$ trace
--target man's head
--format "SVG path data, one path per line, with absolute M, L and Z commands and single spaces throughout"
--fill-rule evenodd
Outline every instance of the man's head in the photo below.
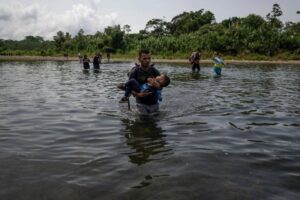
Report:
M 148 67 L 151 61 L 151 55 L 149 50 L 147 49 L 142 49 L 139 51 L 139 55 L 138 59 L 141 64 L 142 67 Z

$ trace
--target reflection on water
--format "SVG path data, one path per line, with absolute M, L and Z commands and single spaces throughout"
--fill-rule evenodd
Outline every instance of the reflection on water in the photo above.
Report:
M 196 80 L 200 79 L 200 73 L 198 72 L 192 72 L 191 75 L 192 79 Z
M 102 65 L 99 73 L 92 70 L 83 73 L 82 66 L 77 62 L 0 62 L 0 199 L 38 200 L 43 199 L 51 200 L 98 199 L 259 199 L 281 199 L 298 200 L 300 188 L 299 180 L 300 174 L 300 129 L 300 67 L 296 65 L 268 65 L 234 66 L 228 65 L 223 69 L 221 77 L 214 78 L 210 67 L 201 67 L 200 73 L 191 73 L 190 66 L 163 64 L 156 65 L 162 73 L 168 74 L 172 80 L 170 85 L 163 90 L 163 100 L 160 104 L 160 111 L 158 115 L 145 117 L 134 112 L 136 106 L 132 97 L 130 111 L 127 105 L 121 105 L 117 102 L 123 95 L 123 91 L 118 90 L 116 85 L 127 80 L 127 72 L 134 63 L 111 63 Z
M 124 132 L 126 140 L 126 144 L 132 149 L 132 153 L 128 153 L 129 161 L 133 163 L 139 165 L 144 164 L 152 160 L 162 159 L 165 154 L 171 150 L 165 147 L 167 143 L 165 140 L 165 136 L 163 132 L 162 128 L 158 127 L 154 118 L 150 117 L 141 116 L 141 117 L 135 120 L 131 120 L 127 118 L 122 119 L 122 123 L 124 126 Z

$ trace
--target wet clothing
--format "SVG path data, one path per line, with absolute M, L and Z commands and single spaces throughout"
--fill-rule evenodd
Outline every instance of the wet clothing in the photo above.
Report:
M 198 73 L 200 70 L 200 64 L 198 63 L 194 63 L 192 66 L 192 71 L 194 72 L 197 68 Z
M 137 108 L 140 114 L 145 115 L 154 114 L 152 113 L 157 113 L 159 110 L 159 104 L 157 103 L 158 104 L 149 105 L 137 103 Z
M 215 67 L 214 66 L 213 71 L 215 74 L 220 76 L 221 74 L 222 68 L 220 67 Z
M 214 63 L 214 67 L 213 70 L 215 74 L 220 76 L 221 74 L 222 68 L 224 65 L 224 64 L 223 60 L 219 57 L 218 58 L 217 56 L 213 58 Z
M 99 55 L 96 55 L 93 59 L 93 65 L 94 69 L 100 69 L 100 67 L 101 59 Z
M 135 67 L 132 68 L 129 73 L 129 80 L 133 78 L 137 80 L 140 84 L 147 83 L 147 78 L 153 78 L 160 75 L 159 71 L 154 67 L 154 64 L 150 65 L 150 66 L 147 71 L 144 71 L 140 65 L 136 64 L 135 63 Z
M 149 67 L 147 71 L 144 71 L 140 65 L 136 64 L 136 66 L 132 68 L 130 72 L 129 73 L 129 80 L 134 79 L 140 84 L 148 83 L 147 82 L 147 78 L 152 78 L 160 75 L 159 71 L 152 65 Z M 153 93 L 146 97 L 136 97 L 136 102 L 139 104 L 151 105 L 158 104 L 158 99 L 155 95 L 157 94 Z
M 156 102 L 161 101 L 162 101 L 161 92 L 162 91 L 149 85 L 148 83 L 140 84 L 134 79 L 130 79 L 125 85 L 126 89 L 125 90 L 125 97 L 129 97 L 130 93 L 133 91 L 137 92 L 138 93 L 143 92 L 147 93 L 148 92 L 152 92 L 150 93 L 154 94 L 154 99 L 155 97 Z M 144 96 L 143 98 L 145 98 Z
M 190 61 L 192 65 L 192 71 L 195 71 L 197 68 L 198 73 L 200 70 L 200 62 L 201 56 L 200 52 L 193 52 L 190 58 Z
M 86 69 L 90 69 L 90 67 L 89 62 L 90 62 L 89 58 L 83 58 L 82 63 L 83 61 L 83 67 L 86 71 Z

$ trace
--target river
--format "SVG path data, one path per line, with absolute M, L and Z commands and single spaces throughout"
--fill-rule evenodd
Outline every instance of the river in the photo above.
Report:
M 160 104 L 160 113 L 152 116 L 142 116 L 137 113 L 135 107 L 135 100 L 131 96 L 130 101 L 132 110 L 128 110 L 128 105 L 117 103 L 124 94 L 115 86 L 127 79 L 126 75 L 133 63 L 120 63 L 102 64 L 100 73 L 84 72 L 76 61 L 63 62 L 44 61 L 40 62 L 0 62 L 0 200 L 58 200 L 147 199 L 220 199 L 224 200 L 241 199 L 283 199 L 296 200 L 300 198 L 300 65 L 229 65 L 224 68 L 222 77 L 214 78 L 211 74 L 211 66 L 202 66 L 200 74 L 191 74 L 191 67 L 183 64 L 157 64 L 156 67 L 171 78 L 171 84 L 163 90 L 163 100 Z

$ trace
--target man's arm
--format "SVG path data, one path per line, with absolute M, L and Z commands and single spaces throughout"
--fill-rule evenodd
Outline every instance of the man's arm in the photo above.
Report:
M 139 93 L 134 91 L 130 92 L 134 95 L 132 96 L 138 97 L 142 97 L 140 98 L 146 97 L 152 94 L 152 92 L 139 92 Z

